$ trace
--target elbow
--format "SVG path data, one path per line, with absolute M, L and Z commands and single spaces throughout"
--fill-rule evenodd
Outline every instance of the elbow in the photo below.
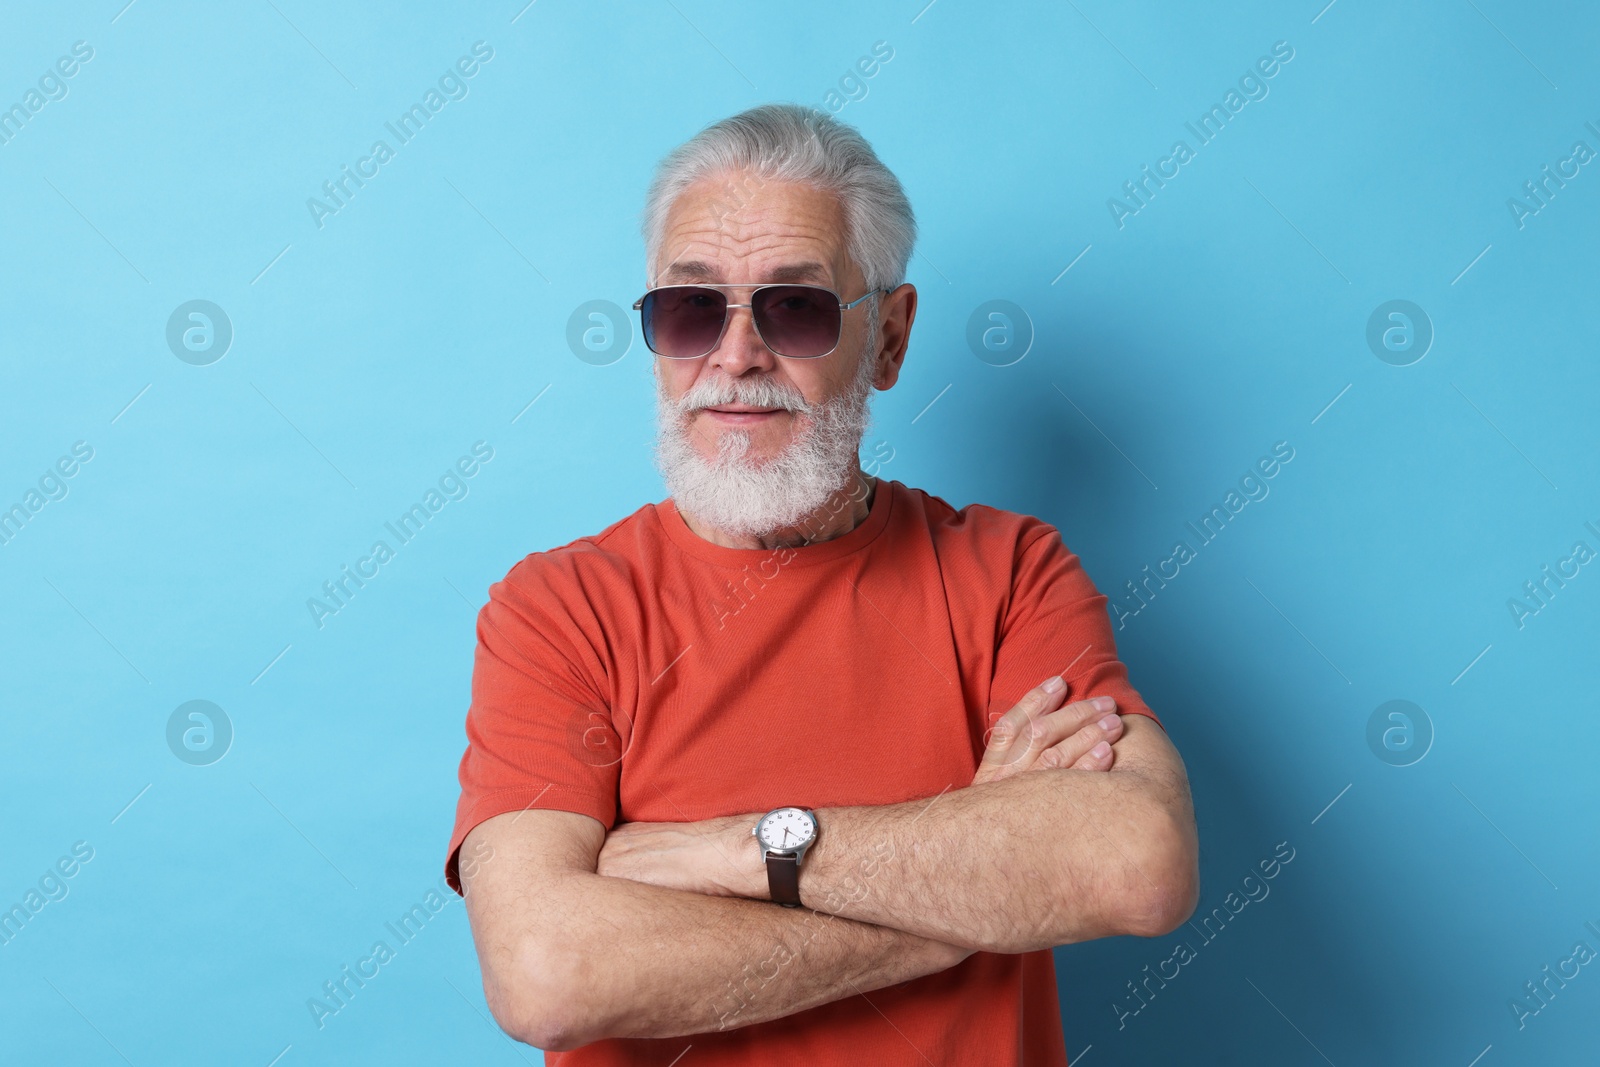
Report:
M 516 1016 L 514 1023 L 495 1014 L 507 1036 L 545 1052 L 568 1052 L 589 1043 L 589 1039 L 575 1036 L 576 1030 L 561 1017 L 547 1012 L 539 1012 Z
M 1120 916 L 1121 933 L 1150 938 L 1169 934 L 1189 920 L 1198 905 L 1200 887 L 1197 834 L 1192 819 L 1168 818 L 1161 819 L 1160 830 L 1154 833 L 1139 863 L 1141 871 L 1136 884 L 1128 884 Z
M 548 1052 L 566 1052 L 604 1036 L 595 1032 L 589 1014 L 577 995 L 582 985 L 575 980 L 574 966 L 554 953 L 535 946 L 521 946 L 498 967 L 483 969 L 486 1001 L 495 1020 L 506 1034 L 518 1041 Z

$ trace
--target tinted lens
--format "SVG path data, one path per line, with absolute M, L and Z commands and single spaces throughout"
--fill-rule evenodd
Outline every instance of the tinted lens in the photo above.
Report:
M 753 311 L 756 325 L 765 343 L 780 355 L 799 358 L 822 356 L 835 348 L 840 338 L 841 318 L 838 297 L 830 291 L 819 287 L 798 285 L 794 286 L 774 286 L 759 290 L 755 295 Z
M 727 297 L 718 290 L 694 286 L 654 289 L 647 295 L 641 308 L 641 323 L 646 344 L 653 352 L 668 358 L 692 358 L 706 354 L 715 346 L 721 334 L 727 312 Z

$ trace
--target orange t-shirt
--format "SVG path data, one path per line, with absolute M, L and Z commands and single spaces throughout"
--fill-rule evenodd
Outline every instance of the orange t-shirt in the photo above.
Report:
M 970 785 L 992 721 L 1052 673 L 1065 674 L 1069 701 L 1107 693 L 1123 712 L 1155 717 L 1130 684 L 1116 653 L 1105 601 L 1053 527 L 1036 518 L 976 504 L 959 510 L 919 489 L 880 478 L 867 519 L 841 537 L 792 549 L 729 549 L 693 534 L 670 500 L 647 505 L 599 533 L 525 558 L 494 586 L 480 616 L 460 796 L 445 875 L 459 893 L 458 850 L 469 831 L 491 816 L 528 807 L 582 812 L 611 827 L 626 821 L 683 822 L 792 805 L 811 808 L 899 803 Z M 1067 1063 L 1051 951 L 975 954 L 949 970 L 762 1023 L 716 1032 L 717 1013 L 738 1009 L 736 986 L 707 1015 L 707 1032 L 686 1039 L 604 1039 L 548 1058 L 565 1066 L 668 1063 L 692 1042 L 694 1065 L 802 1064 L 808 1067 L 908 1064 L 1063 1066 Z

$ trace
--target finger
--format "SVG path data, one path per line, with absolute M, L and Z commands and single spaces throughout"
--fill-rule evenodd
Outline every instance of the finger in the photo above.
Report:
M 1066 696 L 1066 683 L 1057 676 L 1052 676 L 1025 695 L 1009 710 L 992 721 L 985 737 L 985 751 L 979 772 L 996 769 L 1014 761 L 1029 750 L 1031 737 L 1040 718 L 1052 712 Z
M 1052 676 L 1027 694 L 1015 705 L 991 724 L 985 739 L 985 750 L 980 766 L 980 771 L 999 768 L 1026 753 L 1029 748 L 1028 740 L 1035 722 L 1039 717 L 1055 710 L 1064 698 L 1067 688 L 1065 682 L 1057 676 Z
M 1039 716 L 1031 723 L 1031 728 L 1013 739 L 1008 749 L 999 756 L 999 769 L 1006 773 L 1018 773 L 1037 766 L 1041 757 L 1096 720 L 1110 713 L 1115 707 L 1115 700 L 1107 695 L 1071 704 L 1057 711 Z M 1068 751 L 1060 752 L 1043 766 L 1068 767 L 1094 745 L 1095 737 L 1086 745 L 1070 748 L 1070 759 L 1060 759 Z
M 1115 759 L 1115 751 L 1111 743 L 1106 741 L 1101 741 L 1092 750 L 1073 765 L 1072 769 L 1108 771 Z
M 1025 754 L 1037 758 L 1088 728 L 1096 721 L 1115 711 L 1115 700 L 1107 695 L 1072 703 L 1059 710 L 1041 717 L 1036 724 L 1036 735 L 1031 738 L 1031 744 L 1026 753 L 1017 752 L 1015 748 L 1023 743 L 1020 738 L 1013 749 L 1012 762 L 1016 762 Z M 1091 739 L 1081 750 L 1072 749 L 1072 758 L 1055 764 L 1063 767 L 1068 766 L 1090 748 L 1099 737 L 1084 734 Z
M 1091 769 L 1109 769 L 1110 761 L 1090 756 L 1102 743 L 1113 744 L 1123 735 L 1123 717 L 1115 713 L 1101 715 L 1095 711 L 1095 717 L 1063 740 L 1039 755 L 1038 764 L 1044 767 Z

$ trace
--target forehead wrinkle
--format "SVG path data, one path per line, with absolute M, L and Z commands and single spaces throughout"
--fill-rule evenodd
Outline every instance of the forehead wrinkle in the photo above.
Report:
M 762 195 L 718 217 L 712 210 L 721 202 L 702 193 L 682 196 L 670 211 L 666 237 L 662 244 L 663 276 L 684 260 L 700 261 L 714 267 L 731 260 L 730 267 L 736 270 L 742 263 L 781 260 L 784 266 L 799 261 L 820 262 L 830 273 L 825 284 L 845 283 L 849 268 L 845 260 L 842 209 L 837 200 L 825 195 L 820 198 L 803 195 L 796 199 L 776 200 Z
M 766 282 L 779 283 L 808 282 L 830 286 L 833 280 L 831 271 L 821 263 L 807 261 L 782 264 L 755 272 Z M 662 273 L 662 282 L 684 281 L 729 284 L 722 281 L 722 272 L 717 265 L 696 260 L 675 263 Z
M 699 281 L 722 281 L 729 276 L 746 276 L 776 281 L 814 281 L 825 286 L 843 281 L 846 273 L 841 250 L 819 236 L 768 232 L 741 239 L 713 230 L 708 239 L 697 233 L 684 234 L 687 240 L 663 270 L 658 281 L 664 282 L 670 278 L 684 278 Z M 804 266 L 816 267 L 805 278 L 795 269 Z M 666 247 L 671 248 L 677 241 L 670 238 Z
M 758 222 L 740 224 L 738 233 L 730 232 L 729 228 L 714 224 L 678 228 L 670 233 L 667 244 L 682 242 L 687 245 L 702 244 L 739 258 L 746 258 L 781 247 L 795 245 L 817 247 L 829 253 L 815 257 L 823 260 L 832 259 L 838 236 L 831 228 L 798 224 L 778 224 L 757 229 Z

